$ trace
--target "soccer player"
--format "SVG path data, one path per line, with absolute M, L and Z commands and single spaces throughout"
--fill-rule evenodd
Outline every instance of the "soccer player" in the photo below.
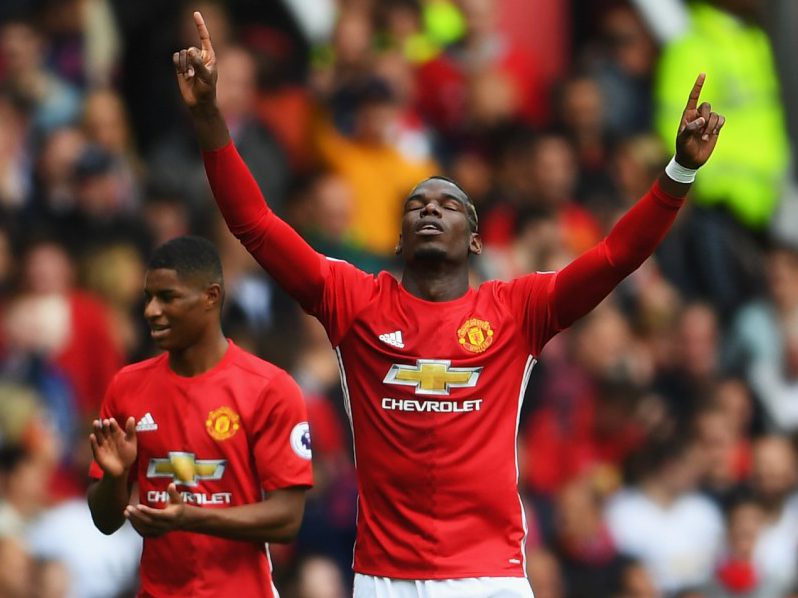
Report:
M 196 237 L 177 237 L 158 248 L 150 260 L 145 280 L 145 315 L 155 341 L 165 354 L 121 369 L 112 381 L 89 439 L 94 456 L 88 500 L 95 524 L 106 535 L 115 532 L 127 518 L 145 540 L 141 562 L 141 597 L 270 597 L 278 595 L 272 584 L 267 542 L 288 542 L 294 537 L 301 523 L 306 489 L 312 485 L 310 439 L 304 403 L 296 383 L 282 370 L 243 351 L 224 337 L 219 321 L 224 294 L 219 254 L 209 241 Z M 137 485 L 138 504 L 131 504 L 131 485 Z
M 424 179 L 405 199 L 397 252 L 405 262 L 400 282 L 384 272 L 375 278 L 346 263 L 319 255 L 270 210 L 233 144 L 215 103 L 216 63 L 209 33 L 199 12 L 194 14 L 201 46 L 173 54 L 179 88 L 197 132 L 211 188 L 228 226 L 272 277 L 324 326 L 338 357 L 346 406 L 353 432 L 359 490 L 357 534 L 354 558 L 355 596 L 532 596 L 524 565 L 525 518 L 517 489 L 516 439 L 520 406 L 531 370 L 548 339 L 588 312 L 651 254 L 674 220 L 697 170 L 711 155 L 724 120 L 706 104 L 697 105 L 704 76 L 699 76 L 690 94 L 678 132 L 675 158 L 652 188 L 615 226 L 606 239 L 558 272 L 536 273 L 508 282 L 490 281 L 473 290 L 468 283 L 468 257 L 481 251 L 477 215 L 471 200 L 456 183 L 440 178 Z

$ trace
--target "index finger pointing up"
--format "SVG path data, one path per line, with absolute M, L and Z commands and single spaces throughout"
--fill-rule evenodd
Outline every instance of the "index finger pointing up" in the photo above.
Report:
M 690 93 L 686 106 L 686 111 L 695 110 L 697 109 L 699 97 L 706 77 L 706 73 L 700 73 L 697 78 Z
M 195 11 L 193 15 L 196 27 L 197 28 L 201 44 L 201 50 L 209 52 L 213 51 L 209 32 L 205 24 L 203 17 L 199 11 Z

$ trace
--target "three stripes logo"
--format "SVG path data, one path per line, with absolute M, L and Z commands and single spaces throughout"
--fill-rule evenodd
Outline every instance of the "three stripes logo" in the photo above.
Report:
M 138 422 L 135 428 L 137 432 L 154 431 L 158 429 L 158 426 L 150 412 L 147 412 Z
M 396 331 L 379 335 L 379 340 L 391 346 L 399 348 L 404 348 L 404 344 L 401 330 Z

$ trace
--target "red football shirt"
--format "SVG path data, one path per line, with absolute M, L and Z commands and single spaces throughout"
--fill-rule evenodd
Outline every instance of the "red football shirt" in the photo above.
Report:
M 346 263 L 321 257 L 268 208 L 257 185 L 231 143 L 223 148 L 204 154 L 205 168 L 215 197 L 230 229 L 280 285 L 323 323 L 338 356 L 347 409 L 352 425 L 359 490 L 359 511 L 354 566 L 356 572 L 394 578 L 437 579 L 489 576 L 524 576 L 524 516 L 517 489 L 516 439 L 520 406 L 532 367 L 548 338 L 592 309 L 651 253 L 671 225 L 683 200 L 668 195 L 656 184 L 616 225 L 608 237 L 559 272 L 531 274 L 508 283 L 489 282 L 451 302 L 427 302 L 412 295 L 385 272 L 374 278 Z
M 265 493 L 287 487 L 312 485 L 310 441 L 305 406 L 298 386 L 284 371 L 249 354 L 231 342 L 222 360 L 213 369 L 194 377 L 180 377 L 169 368 L 167 354 L 123 368 L 113 379 L 101 409 L 101 418 L 114 417 L 122 425 L 132 415 L 137 421 L 138 457 L 131 471 L 131 480 L 137 483 L 140 502 L 153 507 L 162 507 L 168 502 L 167 487 L 173 481 L 186 502 L 204 508 L 223 508 L 259 502 Z M 171 532 L 158 538 L 145 538 L 141 564 L 141 597 L 203 596 L 208 597 L 274 597 L 267 545 L 186 532 Z M 89 475 L 101 479 L 102 470 L 93 462 Z

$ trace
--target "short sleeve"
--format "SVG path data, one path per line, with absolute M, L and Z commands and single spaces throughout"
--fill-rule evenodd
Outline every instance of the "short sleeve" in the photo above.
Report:
M 322 323 L 333 346 L 337 346 L 346 334 L 356 317 L 373 299 L 377 292 L 378 283 L 374 276 L 360 270 L 347 262 L 326 257 L 327 263 L 324 291 L 318 304 L 307 310 Z
M 112 379 L 107 389 L 100 408 L 99 419 L 112 418 L 116 419 L 120 426 L 124 426 L 128 414 L 122 411 L 119 405 L 119 376 L 117 373 Z M 103 475 L 103 471 L 93 459 L 89 468 L 89 476 L 93 479 L 102 479 Z M 137 471 L 137 462 L 134 462 L 131 471 Z
M 296 486 L 305 486 L 309 487 L 313 485 L 311 457 L 312 457 L 310 432 L 305 404 L 299 386 L 284 372 L 280 371 L 269 384 L 262 395 L 260 404 L 253 414 L 252 443 L 252 450 L 257 473 L 263 489 L 269 491 Z
M 550 302 L 557 274 L 553 272 L 539 272 L 520 277 L 502 285 L 513 314 L 521 324 L 521 331 L 528 344 L 532 355 L 538 356 L 547 342 L 559 331 L 553 317 Z

